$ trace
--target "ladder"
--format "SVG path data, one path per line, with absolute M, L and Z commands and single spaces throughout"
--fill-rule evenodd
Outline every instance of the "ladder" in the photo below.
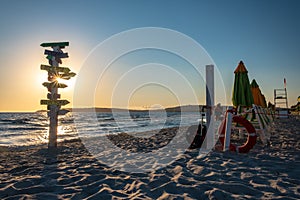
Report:
M 286 109 L 288 109 L 288 103 L 287 92 L 286 88 L 283 89 L 274 89 L 274 100 L 275 110 L 278 106 L 279 107 L 283 108 L 282 107 L 281 105 L 285 106 Z

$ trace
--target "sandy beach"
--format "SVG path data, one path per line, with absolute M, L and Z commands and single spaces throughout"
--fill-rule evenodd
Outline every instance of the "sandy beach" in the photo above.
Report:
M 131 173 L 116 170 L 100 162 L 91 155 L 79 139 L 59 143 L 57 150 L 48 150 L 46 145 L 19 148 L 7 147 L 0 147 L 0 199 L 300 199 L 300 118 L 292 117 L 288 119 L 276 119 L 271 131 L 271 143 L 270 147 L 264 147 L 259 141 L 248 154 L 239 154 L 232 152 L 222 152 L 215 150 L 202 158 L 197 157 L 199 151 L 195 150 L 188 151 L 168 166 L 146 173 Z M 117 144 L 119 139 L 115 135 L 112 140 Z M 125 141 L 127 147 L 131 145 L 130 139 Z M 147 144 L 145 148 L 148 152 L 151 145 Z M 125 140 L 124 135 L 119 137 Z

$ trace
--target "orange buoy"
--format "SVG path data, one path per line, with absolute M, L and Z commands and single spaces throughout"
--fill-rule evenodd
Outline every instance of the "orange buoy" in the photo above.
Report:
M 253 148 L 256 143 L 256 141 L 257 137 L 255 128 L 253 126 L 248 120 L 241 116 L 233 116 L 232 120 L 237 123 L 245 127 L 245 128 L 248 133 L 248 137 L 246 143 L 241 146 L 237 146 L 233 144 L 230 143 L 229 150 L 232 151 L 240 153 L 247 153 Z M 224 119 L 219 130 L 221 130 L 219 133 L 219 139 L 222 145 L 222 148 L 224 148 L 225 134 L 225 130 L 226 128 L 225 123 L 226 125 L 226 120 Z

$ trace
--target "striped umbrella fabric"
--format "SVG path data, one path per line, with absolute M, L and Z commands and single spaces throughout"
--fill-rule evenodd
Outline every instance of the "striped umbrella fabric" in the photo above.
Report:
M 258 84 L 257 83 L 255 79 L 253 79 L 251 83 L 251 90 L 253 97 L 254 104 L 265 108 L 266 107 L 267 107 L 265 98 L 263 94 L 262 94 Z
M 235 76 L 234 80 L 234 84 L 232 96 L 232 102 L 235 107 L 239 107 L 237 106 L 244 107 L 252 107 L 253 102 L 254 104 L 253 96 L 251 91 L 250 84 L 248 76 L 248 72 L 243 62 L 241 60 L 234 72 Z

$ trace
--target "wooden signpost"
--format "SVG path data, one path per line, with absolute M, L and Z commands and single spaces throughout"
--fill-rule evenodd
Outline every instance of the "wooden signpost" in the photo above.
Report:
M 70 111 L 64 109 L 60 109 L 61 107 L 70 103 L 68 100 L 60 100 L 61 95 L 58 92 L 58 88 L 64 88 L 68 85 L 58 82 L 58 78 L 68 80 L 76 75 L 76 74 L 72 72 L 69 68 L 65 67 L 59 67 L 59 64 L 62 64 L 62 58 L 68 58 L 68 53 L 63 53 L 62 49 L 69 45 L 69 42 L 55 42 L 53 43 L 43 43 L 39 46 L 46 47 L 51 47 L 53 51 L 45 50 L 44 54 L 48 56 L 46 57 L 50 65 L 40 65 L 41 70 L 46 70 L 48 73 L 48 82 L 44 82 L 43 85 L 47 88 L 49 92 L 47 95 L 48 99 L 39 101 L 43 105 L 47 105 L 48 115 L 50 119 L 49 128 L 49 137 L 48 148 L 57 147 L 57 133 L 58 119 L 58 115 L 64 115 Z
M 61 106 L 66 105 L 70 103 L 68 100 L 41 100 L 41 105 L 56 105 Z

